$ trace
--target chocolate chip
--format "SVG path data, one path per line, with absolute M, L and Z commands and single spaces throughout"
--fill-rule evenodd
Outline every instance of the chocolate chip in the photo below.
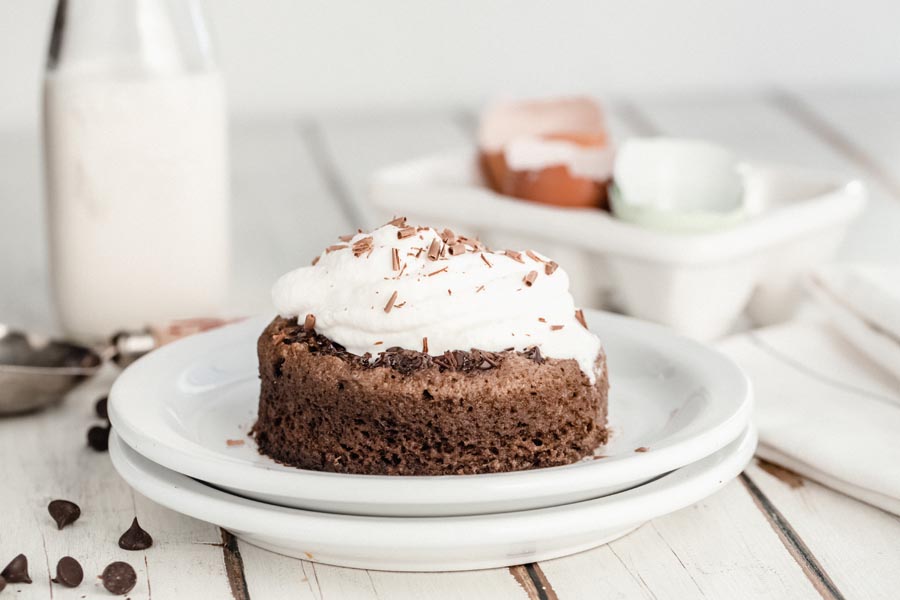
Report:
M 99 418 L 108 419 L 108 413 L 107 409 L 108 401 L 108 397 L 104 396 L 97 400 L 95 407 L 95 412 Z
M 144 550 L 152 546 L 153 541 L 151 535 L 140 527 L 137 518 L 134 518 L 131 526 L 119 539 L 118 544 L 120 548 L 127 550 Z
M 72 502 L 58 499 L 50 502 L 48 506 L 48 511 L 50 515 L 54 520 L 60 530 L 76 521 L 80 517 L 81 513 L 79 506 Z
M 111 593 L 117 595 L 124 595 L 134 588 L 137 580 L 136 574 L 133 568 L 126 562 L 117 561 L 110 564 L 106 567 L 101 575 L 102 582 L 105 589 Z
M 18 554 L 0 573 L 0 577 L 3 577 L 7 583 L 33 583 L 28 573 L 28 564 L 27 557 L 23 554 Z
M 77 560 L 69 556 L 65 556 L 58 561 L 56 578 L 53 579 L 53 582 L 71 588 L 77 587 L 83 581 L 83 569 Z
M 100 452 L 104 452 L 108 450 L 108 443 L 110 431 L 111 430 L 109 426 L 92 426 L 87 433 L 87 440 L 90 447 L 96 451 Z

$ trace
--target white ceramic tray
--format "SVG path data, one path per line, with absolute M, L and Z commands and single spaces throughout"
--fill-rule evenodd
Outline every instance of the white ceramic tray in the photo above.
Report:
M 273 506 L 229 494 L 157 465 L 136 453 L 113 434 L 110 440 L 110 454 L 115 468 L 132 487 L 153 501 L 178 512 L 221 526 L 249 543 L 292 557 L 346 567 L 402 571 L 442 571 L 492 568 L 555 558 L 601 545 L 630 532 L 644 522 L 688 506 L 714 493 L 742 471 L 751 458 L 756 446 L 756 432 L 749 428 L 736 440 L 717 453 L 639 487 L 604 498 L 534 510 L 474 516 L 418 518 L 370 517 L 330 514 Z
M 611 442 L 598 451 L 605 457 L 567 466 L 498 474 L 432 477 L 346 475 L 303 470 L 278 464 L 259 454 L 248 432 L 256 417 L 259 388 L 257 373 L 256 340 L 269 318 L 258 318 L 176 342 L 146 356 L 124 371 L 111 389 L 109 412 L 114 428 L 128 445 L 160 465 L 239 494 L 271 503 L 326 512 L 366 515 L 430 516 L 489 513 L 557 505 L 621 491 L 712 454 L 736 438 L 749 422 L 752 396 L 747 378 L 731 361 L 715 351 L 670 333 L 663 327 L 605 313 L 586 311 L 588 324 L 602 339 L 607 353 L 611 382 L 610 403 Z M 227 440 L 242 440 L 242 445 L 228 445 Z
M 450 227 L 469 236 L 477 235 L 494 248 L 534 249 L 552 257 L 569 272 L 577 302 L 600 309 L 614 303 L 631 315 L 666 324 L 691 337 L 708 340 L 726 333 L 745 307 L 761 325 L 788 318 L 800 296 L 797 274 L 827 260 L 834 253 L 849 223 L 865 206 L 865 192 L 863 184 L 828 173 L 784 166 L 743 165 L 750 218 L 730 229 L 709 233 L 678 234 L 650 230 L 614 219 L 608 212 L 588 209 L 565 209 L 536 204 L 497 194 L 484 187 L 473 150 L 463 150 L 383 169 L 374 175 L 370 188 L 371 201 L 385 220 L 395 215 L 407 216 L 411 221 Z

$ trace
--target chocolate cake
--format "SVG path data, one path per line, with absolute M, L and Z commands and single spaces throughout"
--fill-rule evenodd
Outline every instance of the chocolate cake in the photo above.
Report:
M 605 353 L 572 304 L 565 273 L 547 258 L 532 252 L 490 252 L 477 241 L 425 228 L 410 228 L 400 219 L 370 234 L 358 234 L 321 254 L 316 265 L 287 274 L 272 291 L 281 316 L 275 318 L 258 339 L 261 386 L 258 419 L 253 432 L 260 452 L 282 463 L 306 469 L 346 473 L 392 475 L 436 475 L 493 473 L 569 464 L 591 454 L 607 437 L 606 421 L 608 382 Z M 503 306 L 509 299 L 520 300 L 513 306 Z

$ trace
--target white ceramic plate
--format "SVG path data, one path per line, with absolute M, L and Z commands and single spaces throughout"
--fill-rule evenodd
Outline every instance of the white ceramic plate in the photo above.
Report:
M 602 338 L 607 352 L 611 384 L 610 401 L 611 442 L 598 451 L 606 458 L 584 461 L 568 466 L 500 474 L 432 477 L 350 475 L 307 471 L 279 464 L 259 454 L 247 434 L 255 419 L 258 399 L 256 340 L 269 318 L 258 318 L 173 343 L 139 360 L 119 377 L 111 390 L 109 414 L 116 431 L 129 446 L 160 465 L 242 495 L 270 503 L 325 512 L 390 516 L 433 516 L 489 513 L 549 506 L 588 499 L 623 490 L 710 455 L 736 438 L 749 422 L 751 394 L 747 378 L 730 360 L 710 349 L 672 334 L 662 327 L 604 313 L 586 311 L 589 326 Z M 228 440 L 243 440 L 243 445 L 228 445 Z
M 228 494 L 153 463 L 126 446 L 115 434 L 110 438 L 110 454 L 115 468 L 132 487 L 152 500 L 175 511 L 224 527 L 249 543 L 293 557 L 347 567 L 407 571 L 439 571 L 493 568 L 555 558 L 601 545 L 626 534 L 644 522 L 693 504 L 720 489 L 747 465 L 756 447 L 756 432 L 751 428 L 721 451 L 641 486 L 612 496 L 555 507 L 487 515 L 425 518 L 367 517 L 314 512 L 274 506 Z

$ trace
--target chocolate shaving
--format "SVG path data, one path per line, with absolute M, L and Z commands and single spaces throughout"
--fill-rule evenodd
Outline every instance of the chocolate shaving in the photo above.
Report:
M 538 364 L 542 364 L 544 361 L 543 357 L 538 346 L 533 346 L 527 349 L 523 354 Z
M 522 254 L 516 251 L 507 249 L 508 250 L 504 250 L 503 254 L 512 259 L 520 263 L 524 264 L 524 260 L 522 258 Z
M 449 253 L 454 256 L 459 255 L 466 253 L 467 249 L 465 244 L 458 241 L 449 247 Z
M 392 270 L 396 271 L 400 271 L 400 263 L 399 252 L 397 248 L 392 248 Z
M 394 306 L 394 308 L 401 308 L 406 305 L 406 301 L 398 303 L 397 302 Z
M 312 331 L 315 327 L 316 319 L 313 314 L 307 314 L 304 321 L 303 327 L 303 331 L 308 332 Z
M 428 339 L 427 337 L 423 337 L 422 343 L 423 347 L 422 351 L 425 355 L 429 352 L 428 345 Z
M 384 308 L 384 312 L 389 313 L 393 307 L 399 293 L 395 290 L 389 299 Z
M 550 328 L 551 331 L 556 331 L 560 330 L 564 328 L 564 325 L 551 325 Z
M 526 286 L 531 287 L 539 274 L 535 271 L 531 271 L 522 279 Z
M 441 255 L 442 245 L 439 239 L 435 238 L 432 242 L 428 250 L 427 257 L 430 260 L 434 261 L 438 259 Z
M 485 288 L 485 286 L 484 285 L 480 285 L 476 290 L 476 293 L 483 291 Z
M 449 296 L 452 296 L 452 290 L 450 289 L 447 290 Z
M 453 231 L 448 228 L 445 228 L 440 235 L 443 241 L 449 245 L 451 245 L 457 240 L 457 236 L 455 235 Z
M 428 277 L 430 277 L 446 271 L 449 269 L 446 266 L 442 268 L 427 274 Z
M 326 248 L 325 251 L 327 253 L 331 253 L 331 252 L 343 249 L 348 248 L 348 245 L 344 244 L 338 244 L 336 245 L 332 245 Z
M 649 451 L 649 448 L 644 446 L 642 446 L 635 449 L 634 452 L 639 453 L 644 453 Z
M 405 227 L 407 218 L 405 217 L 396 217 L 388 222 L 387 225 L 392 225 L 398 227 Z
M 559 265 L 555 262 L 554 261 L 550 261 L 545 264 L 545 272 L 548 276 L 553 274 L 557 269 Z
M 397 235 L 398 239 L 404 239 L 412 236 L 416 234 L 416 229 L 413 227 L 404 227 L 398 231 Z
M 538 321 L 542 323 L 546 323 L 546 319 L 542 317 L 541 317 L 537 319 L 539 320 Z
M 311 266 L 315 266 L 319 261 L 321 257 L 319 256 L 317 256 L 312 259 Z
M 368 236 L 361 239 L 354 243 L 352 247 L 352 251 L 355 257 L 360 257 L 362 254 L 371 253 L 374 247 L 374 242 L 372 236 Z
M 480 256 L 483 262 L 490 268 L 492 268 L 492 264 L 489 262 L 484 253 L 481 253 Z
M 577 309 L 575 312 L 575 318 L 585 329 L 589 329 L 582 309 Z
M 225 444 L 229 447 L 236 447 L 245 445 L 245 440 L 239 439 L 227 439 Z
M 537 262 L 541 262 L 542 263 L 547 262 L 541 258 L 535 253 L 531 250 L 527 250 L 526 253 L 528 257 Z
M 381 341 L 377 341 L 372 344 L 374 345 L 381 345 L 385 342 Z
M 407 267 L 407 263 L 404 262 L 401 269 L 397 276 L 397 280 L 398 279 L 402 276 L 405 271 L 405 270 Z

